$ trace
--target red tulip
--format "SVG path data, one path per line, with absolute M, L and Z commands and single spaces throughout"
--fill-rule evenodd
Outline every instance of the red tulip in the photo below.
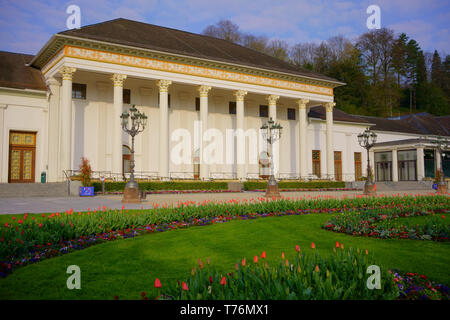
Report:
M 220 284 L 223 286 L 224 285 L 226 285 L 226 277 L 224 276 L 221 280 Z
M 344 249 L 344 244 L 342 242 L 340 247 L 342 248 L 340 249 Z
M 182 290 L 186 291 L 190 290 L 189 289 L 186 283 L 183 281 L 182 284 Z
M 8 223 L 6 221 L 5 226 L 6 227 L 8 227 Z
M 339 248 L 340 246 L 338 241 L 336 241 L 336 248 Z
M 245 266 L 246 264 L 246 262 L 245 257 L 242 261 L 242 266 Z
M 262 254 L 261 253 L 261 258 L 264 259 L 266 258 L 266 253 L 264 250 Z
M 282 252 L 281 257 L 284 261 L 285 256 L 284 252 Z
M 143 297 L 147 294 L 145 292 L 141 292 L 141 296 Z
M 159 279 L 157 277 L 154 284 L 155 288 L 161 288 L 161 283 Z
M 320 266 L 316 265 L 315 270 L 315 272 L 319 272 L 319 267 Z
M 257 263 L 258 262 L 258 258 L 255 254 L 254 261 L 254 263 Z
M 316 248 L 315 244 L 313 241 L 311 244 L 311 248 L 314 249 Z
M 209 282 L 212 283 L 213 283 L 213 279 L 211 275 L 209 278 Z
M 296 245 L 295 250 L 298 252 L 300 252 L 300 246 L 298 245 Z

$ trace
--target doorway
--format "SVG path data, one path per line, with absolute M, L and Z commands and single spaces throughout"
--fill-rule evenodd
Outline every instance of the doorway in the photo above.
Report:
M 10 131 L 9 147 L 8 180 L 9 183 L 35 183 L 35 168 L 36 146 L 36 132 Z

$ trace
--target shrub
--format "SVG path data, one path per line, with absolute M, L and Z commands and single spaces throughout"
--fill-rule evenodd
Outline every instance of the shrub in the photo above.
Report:
M 92 174 L 92 170 L 88 159 L 84 157 L 82 157 L 82 162 L 79 167 L 80 171 L 81 171 L 80 175 L 80 179 L 83 187 L 88 187 L 92 185 L 91 178 Z

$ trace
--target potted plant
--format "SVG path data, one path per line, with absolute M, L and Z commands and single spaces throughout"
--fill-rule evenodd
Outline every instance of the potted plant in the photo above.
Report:
M 79 195 L 82 196 L 94 196 L 94 188 L 92 185 L 91 177 L 92 173 L 92 169 L 91 167 L 88 159 L 84 157 L 82 157 L 82 161 L 79 167 L 80 171 L 80 178 L 82 186 L 79 189 Z

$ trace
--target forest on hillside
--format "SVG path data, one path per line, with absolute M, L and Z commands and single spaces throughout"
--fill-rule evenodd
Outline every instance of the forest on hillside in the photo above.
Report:
M 228 20 L 222 20 L 215 24 L 207 26 L 202 34 L 226 40 L 267 54 L 283 60 L 298 67 L 320 73 L 346 83 L 346 85 L 335 89 L 336 106 L 343 111 L 355 114 L 389 117 L 410 113 L 427 112 L 438 116 L 450 114 L 450 55 L 434 52 L 424 52 L 417 41 L 403 33 L 396 35 L 393 30 L 385 28 L 371 30 L 354 39 L 349 39 L 341 35 L 333 37 L 320 43 L 307 42 L 290 45 L 285 41 L 241 32 L 238 25 Z

